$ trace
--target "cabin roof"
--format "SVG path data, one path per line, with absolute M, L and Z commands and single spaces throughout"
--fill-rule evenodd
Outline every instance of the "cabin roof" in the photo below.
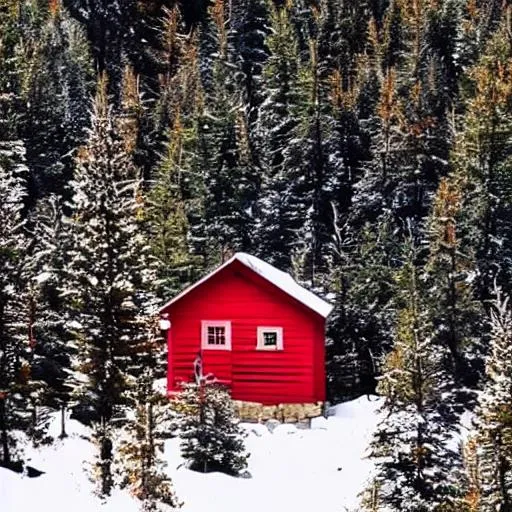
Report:
M 164 310 L 181 299 L 190 292 L 204 283 L 223 269 L 230 265 L 236 260 L 301 303 L 321 316 L 325 318 L 329 315 L 333 308 L 333 306 L 297 283 L 290 275 L 278 269 L 256 257 L 245 253 L 239 252 L 219 267 L 195 283 L 184 290 L 179 294 L 159 309 L 160 313 Z

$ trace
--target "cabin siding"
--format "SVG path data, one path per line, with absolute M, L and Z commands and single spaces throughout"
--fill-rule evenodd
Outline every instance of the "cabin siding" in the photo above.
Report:
M 324 319 L 241 264 L 235 261 L 167 309 L 172 326 L 168 333 L 169 353 L 168 390 L 174 392 L 182 381 L 190 381 L 193 377 L 193 363 L 201 348 L 201 320 L 231 320 L 232 350 L 202 350 L 203 374 L 211 373 L 230 386 L 233 399 L 260 402 L 266 404 L 312 402 L 323 400 L 324 394 L 323 337 Z M 256 349 L 258 326 L 283 327 L 284 351 L 264 351 Z
M 325 319 L 318 319 L 316 324 L 315 341 L 314 349 L 315 355 L 314 360 L 315 368 L 314 372 L 315 390 L 315 401 L 320 402 L 318 401 L 324 402 L 326 398 L 325 363 L 326 365 L 325 356 Z

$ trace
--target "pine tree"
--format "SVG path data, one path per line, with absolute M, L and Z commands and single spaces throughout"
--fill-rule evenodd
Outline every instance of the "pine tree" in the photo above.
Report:
M 336 235 L 337 245 L 332 251 L 333 272 L 330 277 L 330 290 L 335 293 L 334 310 L 329 319 L 327 333 L 329 341 L 327 349 L 328 389 L 331 400 L 346 399 L 363 393 L 374 393 L 377 382 L 376 378 L 380 375 L 382 361 L 391 348 L 394 319 L 393 301 L 396 287 L 393 281 L 393 259 L 397 258 L 397 254 L 389 250 L 385 243 L 388 237 L 389 224 L 381 223 L 375 226 L 365 225 L 357 238 L 350 233 L 350 226 L 346 222 L 344 226 L 337 226 Z
M 512 185 L 509 169 L 512 155 L 509 142 L 512 132 L 512 120 L 510 107 L 512 99 L 510 42 L 506 20 L 490 40 L 480 60 L 468 73 L 473 92 L 467 103 L 467 111 L 462 121 L 462 129 L 455 146 L 452 165 L 460 175 L 464 186 L 464 199 L 461 207 L 463 216 L 462 235 L 465 244 L 474 251 L 478 272 L 475 287 L 478 298 L 484 303 L 492 297 L 495 280 L 502 287 L 505 293 L 509 293 L 511 280 L 509 260 L 510 260 L 511 207 L 510 192 Z
M 425 269 L 425 280 L 430 288 L 429 297 L 429 306 L 435 331 L 433 342 L 446 347 L 450 350 L 450 370 L 453 374 L 456 386 L 467 389 L 474 388 L 482 371 L 482 363 L 483 341 L 485 334 L 481 327 L 484 322 L 484 313 L 474 296 L 473 283 L 477 274 L 476 266 L 469 247 L 462 246 L 462 241 L 459 237 L 461 218 L 460 208 L 463 200 L 460 179 L 453 177 L 441 181 L 434 203 L 429 225 L 430 256 Z
M 89 120 L 89 98 L 94 83 L 89 49 L 83 29 L 76 21 L 72 20 L 59 1 L 52 2 L 24 2 L 20 12 L 21 39 L 16 48 L 16 54 L 19 61 L 16 71 L 20 85 L 19 134 L 26 142 L 27 152 L 27 163 L 32 170 L 29 183 L 30 204 L 50 193 L 63 194 L 72 175 L 72 163 L 71 152 L 84 141 Z
M 166 9 L 162 20 L 161 41 L 162 48 L 159 54 L 159 59 L 164 70 L 160 78 L 160 93 L 154 107 L 154 115 L 156 119 L 156 129 L 160 137 L 164 137 L 177 121 L 177 117 L 181 117 L 181 123 L 194 128 L 203 104 L 203 90 L 200 75 L 199 35 L 194 31 L 186 35 L 179 9 L 175 6 L 172 10 Z
M 486 374 L 487 380 L 480 396 L 477 414 L 477 425 L 479 436 L 478 450 L 481 481 L 481 498 L 480 511 L 485 512 L 499 510 L 504 512 L 512 510 L 512 481 L 511 477 L 512 465 L 512 367 L 511 363 L 512 337 L 512 316 L 507 298 L 498 290 L 497 297 L 491 312 L 491 337 L 490 348 L 486 364 Z
M 341 5 L 327 1 L 322 4 L 323 14 L 320 20 L 319 52 L 320 104 L 325 143 L 324 153 L 327 158 L 322 194 L 320 214 L 324 244 L 318 248 L 321 255 L 329 254 L 333 264 L 338 266 L 339 284 L 328 288 L 337 295 L 335 312 L 330 318 L 328 332 L 331 341 L 328 353 L 333 396 L 349 396 L 360 391 L 374 392 L 379 363 L 390 344 L 389 338 L 391 319 L 389 303 L 391 297 L 389 273 L 389 265 L 395 259 L 389 215 L 383 215 L 383 177 L 374 173 L 374 169 L 378 168 L 379 154 L 372 136 L 377 137 L 380 69 L 362 49 L 371 41 L 372 30 L 368 30 L 368 40 L 360 35 L 356 37 L 353 29 L 358 23 L 366 24 L 373 10 L 364 2 L 355 6 Z M 382 25 L 382 14 L 377 10 L 373 12 L 376 17 L 369 25 L 375 28 Z M 345 375 L 337 386 L 335 374 Z
M 164 22 L 162 59 L 165 63 L 166 72 L 162 79 L 161 96 L 154 108 L 156 119 L 156 130 L 165 134 L 163 142 L 163 153 L 157 166 L 153 169 L 148 197 L 147 220 L 151 239 L 152 253 L 159 262 L 156 291 L 160 299 L 167 299 L 192 282 L 203 267 L 202 258 L 193 254 L 196 245 L 192 235 L 192 226 L 199 224 L 202 211 L 201 205 L 204 194 L 204 184 L 197 159 L 198 133 L 198 120 L 204 102 L 199 70 L 198 39 L 196 34 L 185 35 L 181 33 L 181 19 L 177 7 L 166 11 Z
M 20 87 L 17 70 L 19 63 L 19 56 L 16 55 L 16 47 L 20 40 L 19 14 L 20 6 L 20 0 L 7 0 L 1 5 L 0 14 L 0 133 L 3 140 L 16 140 L 19 138 L 18 129 L 19 119 Z
M 28 406 L 27 387 L 30 371 L 28 360 L 30 356 L 30 348 L 26 329 L 28 316 L 27 290 L 22 275 L 27 249 L 27 241 L 24 231 L 24 223 L 22 215 L 23 201 L 26 194 L 26 179 L 27 169 L 24 163 L 24 148 L 21 141 L 0 141 L 0 266 L 2 270 L 0 274 L 0 454 L 0 465 L 10 467 L 20 455 L 15 430 L 27 430 L 30 424 L 30 407 Z
M 371 147 L 374 159 L 367 166 L 366 174 L 357 187 L 358 191 L 356 202 L 362 205 L 363 211 L 356 213 L 367 218 L 386 212 L 390 213 L 400 238 L 405 236 L 406 219 L 412 220 L 414 229 L 418 234 L 423 228 L 423 221 L 428 214 L 439 180 L 449 172 L 448 162 L 452 133 L 450 129 L 451 99 L 456 89 L 457 74 L 453 61 L 441 52 L 440 34 L 446 32 L 453 35 L 454 27 L 448 23 L 451 1 L 440 9 L 428 2 L 409 2 L 393 1 L 380 28 L 374 20 L 370 24 L 370 61 L 374 68 L 373 75 L 379 82 L 379 99 L 368 131 L 373 135 Z
M 75 394 L 81 405 L 89 408 L 96 427 L 96 437 L 100 445 L 101 495 L 109 495 L 112 483 L 110 468 L 112 455 L 111 422 L 114 417 L 123 417 L 123 406 L 127 403 L 126 394 L 128 375 L 137 375 L 141 370 L 134 348 L 146 334 L 140 314 L 147 313 L 154 304 L 150 286 L 154 279 L 154 269 L 141 225 L 144 214 L 144 206 L 139 184 L 139 174 L 126 150 L 125 141 L 119 136 L 116 120 L 107 101 L 105 80 L 101 79 L 93 109 L 92 124 L 87 145 L 80 150 L 73 182 L 72 216 L 68 221 L 69 236 L 72 242 L 69 252 L 70 262 L 66 270 L 68 279 L 65 295 L 69 308 L 69 328 L 75 332 L 74 341 L 77 353 L 77 369 L 86 377 L 77 384 Z
M 199 124 L 197 158 L 200 172 L 204 178 L 204 194 L 202 202 L 202 223 L 195 228 L 195 236 L 204 237 L 203 255 L 209 259 L 209 263 L 216 264 L 224 259 L 226 254 L 238 250 L 248 250 L 252 245 L 253 206 L 258 183 L 247 135 L 247 119 L 240 89 L 241 73 L 234 58 L 234 33 L 230 23 L 228 4 L 223 0 L 215 0 L 210 9 L 210 16 L 206 44 L 203 50 L 210 52 L 205 62 L 209 67 L 208 71 L 203 70 L 203 80 L 205 91 L 204 109 L 200 117 Z
M 367 28 L 372 11 L 371 2 L 363 1 L 355 3 L 340 3 L 333 0 L 322 0 L 319 2 L 320 8 L 319 15 L 319 53 L 323 59 L 322 71 L 326 76 L 334 70 L 338 70 L 345 80 L 344 87 L 355 78 L 357 71 L 357 59 L 364 51 L 367 44 Z M 381 14 L 376 12 L 373 14 Z
M 185 192 L 189 161 L 187 153 L 193 150 L 196 137 L 193 129 L 188 129 L 181 124 L 181 119 L 177 117 L 174 127 L 170 132 L 168 146 L 148 199 L 148 220 L 151 237 L 152 252 L 159 262 L 159 272 L 157 284 L 157 294 L 161 299 L 165 299 L 175 294 L 187 285 L 192 283 L 197 274 L 197 267 L 201 268 L 201 263 L 198 258 L 192 255 L 192 243 L 190 235 L 190 226 L 188 216 L 189 203 L 186 199 Z
M 304 224 L 309 198 L 298 195 L 295 189 L 305 178 L 301 173 L 302 169 L 298 164 L 302 154 L 299 131 L 300 127 L 299 108 L 306 101 L 304 97 L 305 90 L 300 86 L 300 78 L 303 71 L 300 60 L 298 36 L 291 20 L 290 5 L 275 6 L 269 1 L 271 31 L 266 41 L 270 54 L 263 71 L 263 88 L 265 99 L 260 109 L 260 117 L 257 132 L 260 161 L 262 167 L 261 188 L 257 204 L 258 212 L 258 235 L 256 252 L 280 269 L 287 270 L 291 269 L 291 256 L 297 242 L 298 231 Z
M 257 126 L 259 108 L 264 100 L 262 92 L 263 68 L 268 56 L 268 50 L 266 44 L 266 38 L 269 32 L 268 19 L 268 9 L 266 0 L 241 0 L 232 5 L 232 23 L 235 34 L 235 47 L 239 62 L 240 70 L 242 74 L 242 84 L 244 103 L 247 109 L 247 114 L 250 136 L 252 135 L 252 128 Z M 252 153 L 257 165 L 257 156 L 255 152 L 254 141 L 251 140 Z
M 443 360 L 448 352 L 432 343 L 433 328 L 427 314 L 423 288 L 416 265 L 418 256 L 413 245 L 410 250 L 398 275 L 398 283 L 400 290 L 400 304 L 397 313 L 394 346 L 386 358 L 378 390 L 384 397 L 383 411 L 385 415 L 374 436 L 372 455 L 376 461 L 381 506 L 390 510 L 418 512 L 422 511 L 455 510 L 453 501 L 457 498 L 458 456 L 450 447 L 451 437 L 454 433 L 455 421 L 450 405 L 451 379 L 444 369 Z
M 461 501 L 460 508 L 461 512 L 479 512 L 481 509 L 481 487 L 480 462 L 478 452 L 478 440 L 474 437 L 470 437 L 464 445 L 463 449 L 465 484 L 466 492 Z
M 479 59 L 485 51 L 490 39 L 492 39 L 503 20 L 507 15 L 507 10 L 509 6 L 506 2 L 479 0 L 469 0 L 463 4 L 462 19 L 460 25 L 461 32 L 460 35 L 458 54 L 462 66 L 469 68 L 477 63 Z
M 120 470 L 123 477 L 121 485 L 129 488 L 131 493 L 141 501 L 141 509 L 145 512 L 156 512 L 180 506 L 173 489 L 171 480 L 165 474 L 164 470 L 166 464 L 162 458 L 163 448 L 162 432 L 161 427 L 168 413 L 168 398 L 157 393 L 154 389 L 157 365 L 161 363 L 161 349 L 156 331 L 157 319 L 149 316 L 147 322 L 147 340 L 138 347 L 138 354 L 144 361 L 144 369 L 139 377 L 131 384 L 129 393 L 134 405 L 134 416 L 123 429 L 122 439 L 118 451 Z
M 246 469 L 248 456 L 245 452 L 243 433 L 235 416 L 234 407 L 228 392 L 222 387 L 214 383 L 208 383 L 201 377 L 198 383 L 185 384 L 183 389 L 175 399 L 173 406 L 180 415 L 178 422 L 179 435 L 182 441 L 181 446 L 182 455 L 188 462 L 191 469 L 203 472 L 219 471 L 232 475 L 239 475 Z
M 378 219 L 382 222 L 395 222 L 395 211 L 398 203 L 393 200 L 394 189 L 399 181 L 393 174 L 400 169 L 400 161 L 402 153 L 404 124 L 404 115 L 403 106 L 398 95 L 397 72 L 395 68 L 389 68 L 381 78 L 377 71 L 370 76 L 379 79 L 379 89 L 369 91 L 371 96 L 377 95 L 375 99 L 371 97 L 365 100 L 370 102 L 366 122 L 371 140 L 371 157 L 363 167 L 363 175 L 354 185 L 354 192 L 350 217 L 350 224 L 358 228 L 368 222 L 374 222 Z M 404 229 L 402 224 L 399 229 Z
M 31 244 L 28 268 L 33 296 L 31 340 L 33 347 L 32 373 L 34 378 L 45 383 L 44 396 L 42 400 L 45 405 L 61 411 L 61 437 L 66 437 L 65 424 L 66 409 L 70 399 L 71 388 L 70 377 L 72 353 L 67 342 L 68 336 L 66 325 L 66 307 L 61 293 L 66 285 L 64 272 L 68 243 L 65 237 L 65 230 L 62 223 L 62 202 L 54 195 L 40 201 L 34 209 L 28 221 L 32 243 Z

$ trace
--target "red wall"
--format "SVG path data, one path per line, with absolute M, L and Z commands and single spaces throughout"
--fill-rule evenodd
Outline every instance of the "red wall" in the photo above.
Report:
M 175 390 L 181 381 L 188 381 L 192 379 L 194 360 L 201 347 L 201 320 L 230 320 L 232 331 L 232 350 L 202 350 L 204 374 L 213 373 L 217 378 L 230 384 L 233 399 L 260 402 L 268 404 L 323 401 L 325 396 L 324 331 L 324 319 L 274 286 L 236 260 L 233 263 L 190 292 L 167 310 L 172 326 L 168 334 L 169 352 L 168 387 L 169 391 Z M 256 351 L 256 330 L 258 326 L 283 326 L 284 351 Z

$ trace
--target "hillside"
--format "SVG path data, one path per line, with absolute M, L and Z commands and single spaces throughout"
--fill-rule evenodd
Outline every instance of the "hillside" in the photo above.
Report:
M 309 512 L 316 509 L 324 511 L 357 510 L 358 496 L 371 472 L 372 463 L 364 458 L 368 443 L 378 418 L 376 410 L 380 402 L 373 397 L 363 397 L 331 409 L 329 418 L 314 419 L 311 430 L 298 430 L 295 426 L 282 424 L 271 432 L 262 424 L 244 424 L 248 433 L 247 448 L 251 454 L 248 469 L 252 478 L 234 478 L 219 473 L 201 474 L 186 469 L 180 456 L 177 438 L 166 442 L 164 458 L 180 499 L 184 502 L 182 512 L 238 512 L 294 510 L 298 512 Z M 72 419 L 68 425 L 70 437 L 47 448 L 28 451 L 27 461 L 36 468 L 46 473 L 37 478 L 25 478 L 0 468 L 0 491 L 2 512 L 19 512 L 36 508 L 41 512 L 100 512 L 139 512 L 138 503 L 125 491 L 116 491 L 104 506 L 92 493 L 92 485 L 86 473 L 87 463 L 94 459 L 94 447 L 87 441 L 91 431 Z M 59 422 L 57 418 L 49 431 L 56 436 L 59 432 Z

